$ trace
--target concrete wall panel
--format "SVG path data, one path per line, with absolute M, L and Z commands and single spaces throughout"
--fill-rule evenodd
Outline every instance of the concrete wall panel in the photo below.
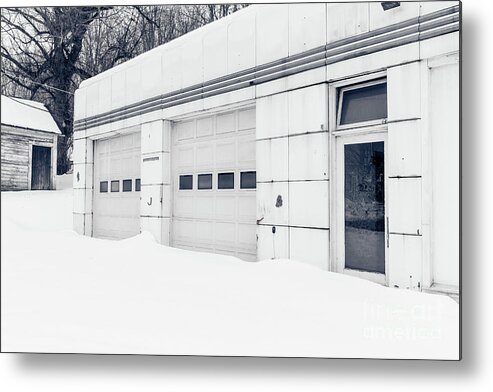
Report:
M 410 289 L 419 289 L 420 285 L 422 288 L 422 238 L 419 236 L 395 235 L 390 235 L 389 257 L 391 261 L 388 270 L 389 286 Z
M 326 81 L 326 70 L 324 67 L 320 67 L 289 76 L 286 78 L 286 90 L 292 90 L 306 87 L 307 85 L 311 85 L 323 83 Z
M 288 106 L 288 93 L 283 93 L 262 98 L 257 100 L 256 125 L 256 136 L 257 140 L 288 135 L 288 115 L 289 111 Z
M 86 100 L 86 114 L 89 118 L 89 116 L 93 116 L 101 112 L 99 109 L 99 84 L 95 83 L 93 84 L 92 84 L 86 89 L 87 93 Z M 122 89 L 124 88 L 122 85 Z
M 309 264 L 326 271 L 329 270 L 329 230 L 323 230 L 300 228 L 290 227 L 290 259 L 300 261 Z
M 420 109 L 421 99 L 420 66 L 419 62 L 416 62 L 392 68 L 387 70 L 387 83 L 388 105 L 388 121 L 402 120 L 421 117 Z
M 289 205 L 288 183 L 259 183 L 257 186 L 257 220 L 264 224 L 281 225 L 288 225 L 289 221 L 288 211 Z
M 326 44 L 326 4 L 322 3 L 313 3 L 309 4 L 289 4 L 289 55 L 291 56 Z
M 422 144 L 420 120 L 406 121 L 388 124 L 388 176 L 420 176 L 422 173 L 421 169 L 422 163 Z
M 161 201 L 162 197 L 164 201 L 162 185 L 149 185 L 147 186 L 142 186 L 141 189 L 140 214 L 143 216 L 153 216 L 158 217 L 162 216 L 163 210 L 163 204 Z
M 419 3 L 420 11 L 420 15 L 422 16 L 428 14 L 432 12 L 438 11 L 442 9 L 443 9 L 452 7 L 460 5 L 458 1 L 423 1 Z
M 255 86 L 245 88 L 209 97 L 208 97 L 200 101 L 203 103 L 203 109 L 205 110 L 238 103 L 246 101 L 253 101 L 255 98 Z
M 186 45 L 182 47 L 182 58 L 181 69 L 175 70 L 175 72 L 182 74 L 182 79 L 183 87 L 191 86 L 200 83 L 204 82 L 203 69 L 203 50 L 202 39 L 196 34 L 188 38 Z
M 183 88 L 182 61 L 183 50 L 182 46 L 178 45 L 173 46 L 168 48 L 164 54 L 163 53 L 162 64 L 164 77 L 162 89 L 163 89 L 163 93 L 168 93 Z
M 288 92 L 288 117 L 289 121 L 288 130 L 290 135 L 299 133 L 314 132 L 328 129 L 328 89 L 325 83 Z
M 328 80 L 332 80 L 350 77 L 369 72 L 373 72 L 384 69 L 388 67 L 408 62 L 417 61 L 420 57 L 420 45 L 418 41 L 417 42 L 394 48 L 339 62 L 331 64 L 327 66 L 327 76 Z
M 256 158 L 257 181 L 261 182 L 270 181 L 288 181 L 288 140 L 287 136 L 282 138 L 256 141 L 257 160 Z
M 327 6 L 327 42 L 330 43 L 352 36 L 366 32 L 369 30 L 369 3 L 347 3 L 343 4 L 339 3 L 329 3 Z
M 111 109 L 118 109 L 126 104 L 126 75 L 124 70 L 119 70 L 111 75 Z
M 289 226 L 295 226 L 329 228 L 329 181 L 304 181 L 300 182 L 289 182 Z
M 329 137 L 327 132 L 322 133 L 310 134 L 289 137 L 289 180 L 327 180 L 329 177 Z
M 99 99 L 97 111 L 100 112 L 105 112 L 110 111 L 112 106 L 111 103 L 112 99 L 111 88 L 111 78 L 105 78 L 98 84 L 99 88 Z
M 161 120 L 156 121 L 142 124 L 141 133 L 141 150 L 142 154 L 154 153 L 159 152 L 169 152 L 170 150 L 169 130 L 165 128 L 165 123 Z
M 171 184 L 170 173 L 170 153 L 160 153 L 154 153 L 151 155 L 145 155 L 142 160 L 141 167 L 141 181 L 142 185 Z
M 369 26 L 370 30 L 373 30 L 414 18 L 418 18 L 420 11 L 419 2 L 401 2 L 400 6 L 384 11 L 380 2 L 368 2 L 369 10 Z
M 425 59 L 436 56 L 455 53 L 459 50 L 459 43 L 460 37 L 459 32 L 455 32 L 450 34 L 440 36 L 422 41 L 419 43 L 420 47 L 420 58 Z
M 141 86 L 142 96 L 145 98 L 157 96 L 161 94 L 162 90 L 163 80 L 165 76 L 162 70 L 162 56 L 159 54 L 154 54 L 143 58 L 141 66 L 142 71 L 141 74 Z
M 73 185 L 74 189 L 89 188 L 93 188 L 93 164 L 91 163 L 87 164 L 83 163 L 78 163 L 73 165 Z
M 256 22 L 256 64 L 260 65 L 288 56 L 289 52 L 288 47 L 288 43 L 289 9 L 288 4 L 272 4 L 265 5 L 257 9 Z
M 209 30 L 204 36 L 203 41 L 203 46 L 204 52 L 203 63 L 204 81 L 211 80 L 227 74 L 228 53 L 227 48 L 228 38 L 226 25 L 223 25 L 218 28 Z
M 289 258 L 289 227 L 276 226 L 274 234 L 272 231 L 272 226 L 266 226 L 262 225 L 257 227 L 257 234 L 258 238 L 257 245 L 257 260 L 282 259 Z
M 401 233 L 415 235 L 421 235 L 422 232 L 421 227 L 422 221 L 421 216 L 422 212 L 421 203 L 421 178 L 403 178 L 401 179 L 389 179 L 388 182 L 388 205 L 389 211 L 388 213 L 390 226 L 388 230 L 392 233 Z
M 232 73 L 249 68 L 255 67 L 256 56 L 255 49 L 255 33 L 256 28 L 255 21 L 255 14 L 244 15 L 244 18 L 234 20 L 228 25 L 227 32 L 228 43 L 227 44 L 227 72 Z

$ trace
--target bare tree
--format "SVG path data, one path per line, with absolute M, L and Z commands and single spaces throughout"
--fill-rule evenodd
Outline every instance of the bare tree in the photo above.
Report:
M 82 80 L 89 78 L 114 66 L 199 27 L 229 14 L 245 6 L 238 4 L 222 4 L 218 5 L 146 6 L 120 7 L 59 7 L 5 8 L 1 9 L 1 85 L 2 93 L 40 101 L 47 105 L 65 137 L 59 144 L 58 155 L 58 174 L 65 173 L 69 167 L 68 152 L 72 142 L 73 122 L 73 93 Z
M 81 53 L 83 40 L 90 24 L 95 20 L 100 17 L 102 9 L 98 7 L 39 7 L 34 8 L 3 8 L 1 14 L 1 33 L 2 81 L 7 81 L 11 89 L 17 88 L 17 93 L 22 92 L 26 98 L 39 100 L 46 103 L 56 122 L 65 137 L 58 145 L 58 173 L 65 173 L 68 167 L 67 149 L 71 142 L 73 119 L 72 113 L 73 99 L 73 92 L 77 86 L 73 83 L 74 75 L 79 74 L 83 75 L 85 71 L 78 67 L 78 59 Z

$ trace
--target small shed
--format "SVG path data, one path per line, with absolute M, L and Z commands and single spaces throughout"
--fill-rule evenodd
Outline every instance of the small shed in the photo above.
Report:
M 56 164 L 57 160 L 57 139 L 61 132 L 49 111 L 42 103 L 1 95 L 1 187 L 1 191 L 26 190 L 44 190 L 55 189 Z

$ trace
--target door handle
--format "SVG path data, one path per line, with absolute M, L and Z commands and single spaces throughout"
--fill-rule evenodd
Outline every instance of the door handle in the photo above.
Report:
M 150 199 L 147 203 L 148 206 L 152 205 L 152 197 L 150 197 Z

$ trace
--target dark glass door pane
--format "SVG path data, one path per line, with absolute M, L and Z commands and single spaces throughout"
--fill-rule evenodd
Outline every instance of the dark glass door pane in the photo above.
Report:
M 373 142 L 372 143 L 350 144 L 344 146 L 344 167 L 345 229 L 345 268 L 361 270 L 371 272 L 385 273 L 385 246 L 384 169 L 384 142 Z

